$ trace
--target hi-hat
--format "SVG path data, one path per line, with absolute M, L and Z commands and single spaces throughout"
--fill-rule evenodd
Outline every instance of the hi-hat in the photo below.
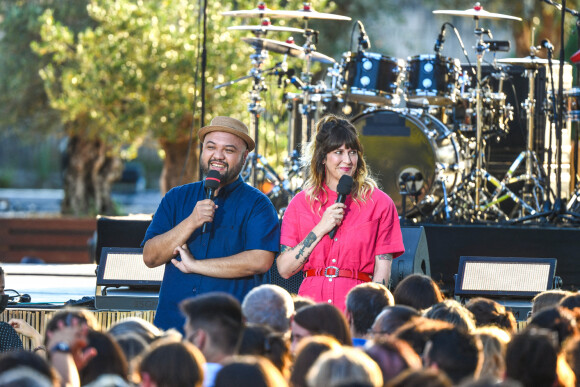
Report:
M 340 20 L 347 21 L 352 19 L 350 17 L 327 13 L 317 12 L 306 4 L 303 9 L 294 11 L 278 10 L 273 10 L 266 7 L 260 7 L 250 10 L 242 10 L 221 12 L 225 16 L 244 17 L 259 17 L 288 18 L 320 19 L 331 20 Z
M 548 63 L 550 62 L 546 59 L 536 57 L 532 57 L 528 56 L 523 58 L 507 58 L 497 59 L 496 62 L 504 64 L 518 65 L 527 68 L 534 68 L 550 64 Z
M 288 43 L 270 39 L 247 37 L 242 39 L 243 41 L 249 44 L 256 49 L 265 50 L 287 55 L 301 59 L 305 59 L 306 57 L 305 49 L 302 47 L 292 43 Z M 318 52 L 313 51 L 311 54 L 311 60 L 317 62 L 328 64 L 336 63 L 334 59 Z
M 288 32 L 301 33 L 303 34 L 306 30 L 297 28 L 281 26 L 263 25 L 245 25 L 241 26 L 234 26 L 228 27 L 228 30 L 241 30 L 259 32 L 266 32 L 270 31 L 277 32 Z
M 496 19 L 503 19 L 521 21 L 522 19 L 518 17 L 502 14 L 496 13 L 492 13 L 484 10 L 482 6 L 478 3 L 471 9 L 463 10 L 434 10 L 432 14 L 441 14 L 455 16 L 459 16 L 479 18 Z

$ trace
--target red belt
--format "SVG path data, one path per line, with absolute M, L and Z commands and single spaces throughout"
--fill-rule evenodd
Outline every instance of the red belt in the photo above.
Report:
M 334 266 L 330 266 L 323 269 L 311 269 L 304 271 L 304 277 L 320 276 L 324 276 L 330 278 L 341 277 L 357 279 L 366 282 L 371 282 L 373 278 L 369 274 L 362 272 L 353 271 L 346 269 L 340 269 Z

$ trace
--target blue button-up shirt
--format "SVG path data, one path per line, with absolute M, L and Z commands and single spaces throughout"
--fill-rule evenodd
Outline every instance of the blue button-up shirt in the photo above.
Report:
M 280 233 L 276 212 L 270 200 L 257 189 L 246 184 L 240 178 L 221 189 L 215 199 L 217 206 L 213 222 L 209 224 L 206 233 L 202 233 L 202 228 L 197 229 L 189 238 L 187 242 L 190 251 L 197 260 L 228 257 L 247 250 L 262 250 L 278 252 Z M 170 261 L 165 266 L 165 270 L 154 324 L 163 329 L 174 328 L 182 331 L 184 319 L 177 305 L 184 299 L 212 291 L 223 291 L 231 294 L 241 301 L 252 288 L 262 283 L 262 275 L 249 276 L 237 278 L 216 278 L 193 273 L 185 274 L 178 270 Z M 205 199 L 204 182 L 197 182 L 173 188 L 168 192 L 162 200 L 146 233 L 143 244 L 148 240 L 172 229 L 191 214 L 197 202 Z

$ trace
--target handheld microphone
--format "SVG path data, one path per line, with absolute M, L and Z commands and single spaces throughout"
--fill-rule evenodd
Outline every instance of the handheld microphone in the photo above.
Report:
M 442 49 L 445 39 L 445 35 L 446 29 L 445 31 L 446 26 L 446 23 L 444 23 L 441 28 L 441 30 L 436 41 L 434 48 L 435 53 L 439 56 L 440 52 Z
M 549 51 L 551 51 L 555 48 L 554 47 L 548 39 L 543 39 L 541 43 L 541 47 L 545 48 Z
M 359 28 L 360 35 L 359 37 L 359 41 L 360 45 L 363 50 L 370 49 L 371 45 L 370 41 L 363 24 L 360 20 L 356 20 Z
M 343 175 L 340 179 L 337 186 L 338 197 L 337 198 L 336 203 L 345 203 L 347 195 L 349 195 L 351 192 L 353 184 L 353 180 L 351 176 Z M 338 225 L 333 228 L 329 234 L 329 238 L 333 239 L 336 233 Z
M 204 183 L 205 187 L 206 199 L 213 199 L 215 192 L 219 186 L 221 181 L 221 177 L 220 173 L 214 170 L 210 170 L 206 178 Z M 207 227 L 209 222 L 203 223 L 202 232 L 203 233 L 207 232 Z

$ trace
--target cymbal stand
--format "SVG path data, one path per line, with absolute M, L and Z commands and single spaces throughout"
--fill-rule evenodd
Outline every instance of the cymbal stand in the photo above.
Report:
M 537 71 L 537 67 L 532 67 L 525 70 L 528 80 L 529 91 L 527 99 L 522 103 L 522 107 L 526 110 L 527 129 L 526 144 L 526 149 L 520 153 L 508 170 L 502 182 L 507 185 L 522 181 L 524 182 L 522 193 L 523 201 L 537 212 L 541 209 L 541 203 L 545 196 L 545 192 L 542 182 L 544 175 L 533 148 L 534 144 L 534 133 L 535 103 L 535 82 Z M 522 162 L 525 162 L 525 170 L 524 174 L 514 177 L 512 176 Z M 525 216 L 524 210 L 529 210 L 529 206 L 522 206 L 520 209 L 520 216 Z M 532 45 L 532 57 L 535 56 L 535 49 Z
M 312 52 L 316 50 L 316 45 L 318 41 L 318 33 L 320 32 L 308 28 L 308 19 L 304 18 L 304 36 L 306 40 L 305 44 L 303 45 L 305 52 L 306 70 L 301 74 L 301 78 L 304 85 L 303 89 L 302 118 L 302 144 L 311 142 L 314 115 L 313 114 L 316 110 L 316 104 L 311 104 L 311 95 L 314 91 L 312 87 L 312 78 L 313 74 L 311 73 L 312 59 Z

